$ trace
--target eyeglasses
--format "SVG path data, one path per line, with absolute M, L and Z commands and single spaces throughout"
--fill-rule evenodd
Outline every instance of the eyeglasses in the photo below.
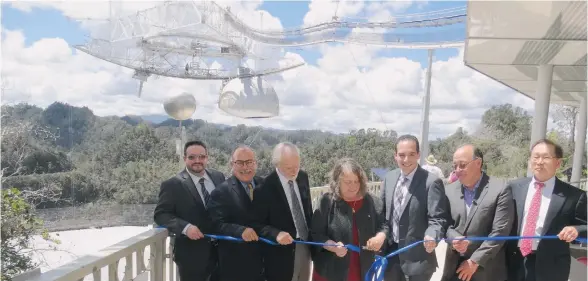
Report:
M 453 170 L 457 170 L 459 168 L 461 170 L 465 169 L 468 165 L 476 160 L 481 159 L 477 157 L 472 160 L 468 162 L 456 163 L 453 164 Z
M 543 160 L 543 161 L 547 162 L 555 158 L 555 157 L 543 155 L 533 155 L 531 158 L 533 162 L 537 163 Z
M 247 160 L 245 161 L 241 160 L 237 160 L 232 162 L 239 167 L 249 166 L 248 167 L 252 166 L 257 162 L 254 160 Z
M 197 159 L 199 160 L 203 160 L 207 158 L 207 155 L 203 154 L 198 154 L 200 155 L 191 155 L 187 156 L 187 159 L 192 161 Z

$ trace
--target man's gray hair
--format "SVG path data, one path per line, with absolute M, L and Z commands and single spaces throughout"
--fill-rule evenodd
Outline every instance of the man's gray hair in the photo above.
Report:
M 272 156 L 272 160 L 271 162 L 274 167 L 277 167 L 281 160 L 282 154 L 285 149 L 290 149 L 288 150 L 294 151 L 300 158 L 300 151 L 298 147 L 292 143 L 290 142 L 282 142 L 275 146 L 273 150 Z
M 252 151 L 254 153 L 254 157 L 256 154 L 255 152 L 250 146 L 246 145 L 241 144 L 243 145 L 238 145 L 232 152 L 229 158 L 229 164 L 230 166 L 233 161 L 233 157 L 236 151 L 240 149 L 246 149 Z
M 351 172 L 357 176 L 360 183 L 360 188 L 359 193 L 362 197 L 368 192 L 367 181 L 368 179 L 366 174 L 361 165 L 355 160 L 351 158 L 343 158 L 335 163 L 335 165 L 329 174 L 329 186 L 331 192 L 335 198 L 342 198 L 340 188 L 341 178 L 344 172 Z

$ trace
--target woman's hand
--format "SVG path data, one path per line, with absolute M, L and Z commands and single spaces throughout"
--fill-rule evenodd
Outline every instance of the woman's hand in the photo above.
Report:
M 366 244 L 366 249 L 376 252 L 380 251 L 381 248 L 386 238 L 385 234 L 382 232 L 380 232 L 368 240 Z
M 345 256 L 347 252 L 347 248 L 345 248 L 343 243 L 341 242 L 335 242 L 332 240 L 328 240 L 324 243 L 326 244 L 333 245 L 339 245 L 337 246 L 324 246 L 325 249 L 334 253 L 338 256 L 340 257 L 344 257 Z

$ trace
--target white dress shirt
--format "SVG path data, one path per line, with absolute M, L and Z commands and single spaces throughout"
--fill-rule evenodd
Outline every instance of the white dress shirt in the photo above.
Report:
M 293 206 L 292 205 L 292 198 L 291 193 L 289 189 L 290 188 L 288 182 L 289 181 L 276 167 L 276 171 L 278 175 L 286 196 L 293 220 L 295 220 L 296 219 L 292 211 Z M 304 213 L 304 208 L 302 202 L 300 198 L 300 192 L 296 180 L 292 180 L 296 196 L 301 208 L 302 208 L 302 212 Z M 298 229 L 296 229 L 297 235 L 297 237 L 292 237 L 295 238 L 295 239 L 301 237 Z M 306 220 L 306 218 L 305 217 L 302 219 Z M 306 224 L 305 220 L 304 222 L 301 222 Z
M 201 187 L 199 182 L 201 178 L 204 178 L 204 184 L 206 189 L 209 193 L 209 194 L 214 190 L 215 186 L 212 180 L 209 178 L 208 173 L 204 172 L 204 175 L 201 177 L 192 173 L 186 167 L 186 170 L 190 176 L 195 186 L 197 191 L 201 198 L 203 203 L 205 202 L 204 195 L 202 194 Z M 192 224 L 188 223 L 182 231 L 182 234 L 186 235 L 187 228 Z
M 537 220 L 534 236 L 541 236 L 543 232 L 545 226 L 544 224 L 547 213 L 555 185 L 555 177 L 553 177 L 548 180 L 544 182 L 544 186 L 542 192 L 541 203 Z M 523 215 L 523 219 L 519 235 L 523 235 L 531 202 L 536 190 L 535 185 L 536 180 L 535 180 L 534 176 L 529 185 L 525 201 L 524 211 Z M 532 250 L 536 251 L 539 241 L 538 239 L 533 239 L 532 244 Z M 518 244 L 520 248 L 521 239 Z

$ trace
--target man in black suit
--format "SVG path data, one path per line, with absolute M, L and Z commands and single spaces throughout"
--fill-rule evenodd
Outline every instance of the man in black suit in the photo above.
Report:
M 160 187 L 159 200 L 154 212 L 154 219 L 157 224 L 166 227 L 170 233 L 175 234 L 174 257 L 182 281 L 200 281 L 215 280 L 211 276 L 217 264 L 216 242 L 204 237 L 204 234 L 212 234 L 214 230 L 207 208 L 207 203 L 210 199 L 210 193 L 225 180 L 225 176 L 220 172 L 215 170 L 206 168 L 208 158 L 207 149 L 204 143 L 199 141 L 190 141 L 185 144 L 184 151 L 184 160 L 187 168 L 177 175 L 163 182 Z
M 253 191 L 261 184 L 261 178 L 255 176 L 257 167 L 254 150 L 246 146 L 240 146 L 234 152 L 231 157 L 232 176 L 214 190 L 211 194 L 211 200 L 209 204 L 209 211 L 217 234 L 241 238 L 247 242 L 241 243 L 219 240 L 219 265 L 221 281 L 263 281 L 263 266 L 261 252 L 257 234 L 252 228 L 253 215 L 252 210 Z
M 512 236 L 532 236 L 557 235 L 560 240 L 524 240 L 507 242 L 507 257 L 509 273 L 508 281 L 567 281 L 570 273 L 571 260 L 569 243 L 579 237 L 587 237 L 587 201 L 586 192 L 561 181 L 555 176 L 557 170 L 560 166 L 563 155 L 563 151 L 560 146 L 547 139 L 538 140 L 532 147 L 530 163 L 534 177 L 518 179 L 510 183 L 516 207 L 516 217 L 513 227 Z
M 262 237 L 277 241 L 282 246 L 271 246 L 262 244 L 262 251 L 264 259 L 265 274 L 268 281 L 308 281 L 310 277 L 310 267 L 311 261 L 310 250 L 307 245 L 292 243 L 293 239 L 308 240 L 312 209 L 308 176 L 305 172 L 300 170 L 300 152 L 294 144 L 285 142 L 277 145 L 273 150 L 272 161 L 276 169 L 265 178 L 259 188 L 255 189 L 254 194 L 253 207 L 257 221 L 254 229 Z
M 390 235 L 388 252 L 404 247 L 420 240 L 439 239 L 444 238 L 448 224 L 450 214 L 448 201 L 444 191 L 443 181 L 435 175 L 428 172 L 419 166 L 418 161 L 420 157 L 418 139 L 411 135 L 404 135 L 397 138 L 395 158 L 399 168 L 387 173 L 381 187 L 381 197 L 384 202 L 384 211 L 389 222 Z M 437 261 L 434 251 L 437 245 L 433 240 L 415 247 L 390 259 L 390 265 L 385 275 L 386 280 L 411 281 L 429 281 L 437 266 Z

